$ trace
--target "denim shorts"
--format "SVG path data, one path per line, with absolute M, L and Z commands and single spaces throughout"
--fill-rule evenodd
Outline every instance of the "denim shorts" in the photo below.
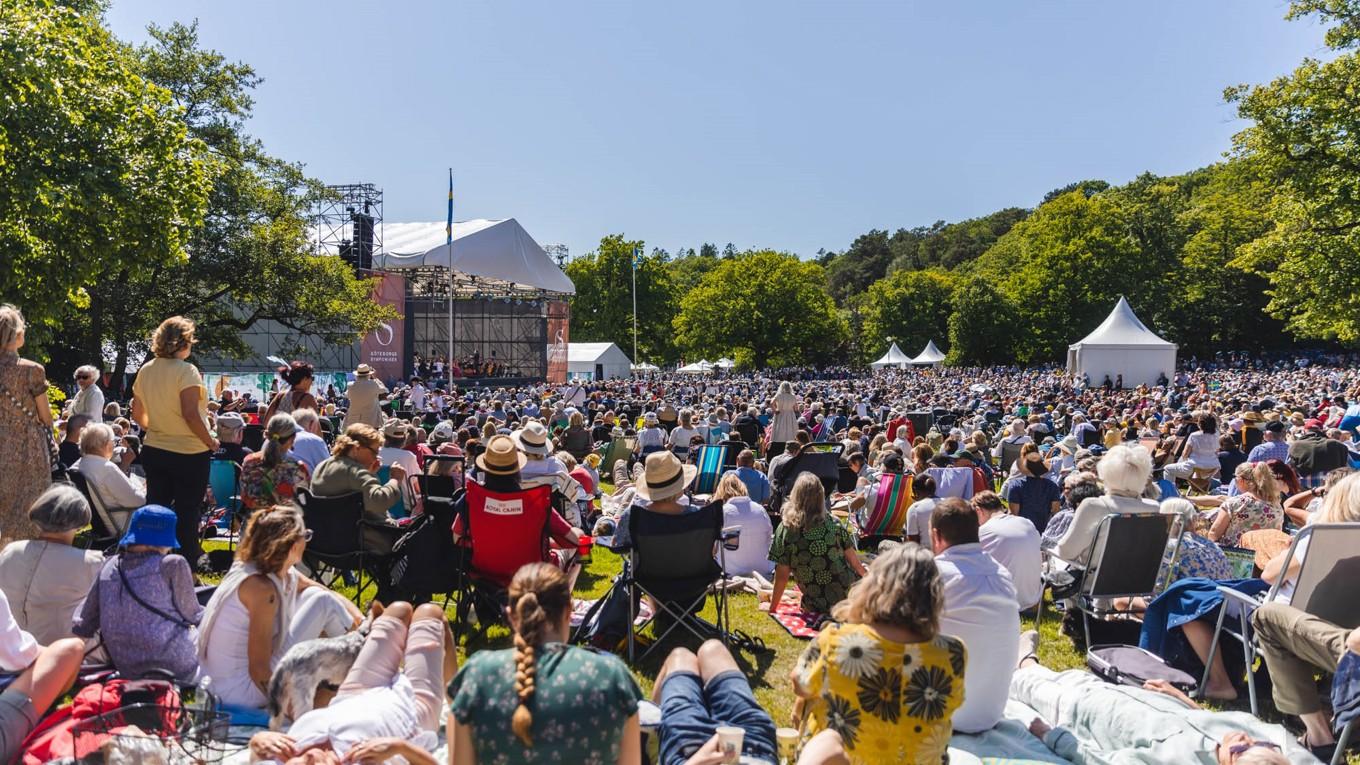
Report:
M 659 729 L 660 765 L 681 765 L 711 738 L 719 726 L 739 727 L 745 731 L 743 741 L 743 762 L 763 761 L 772 764 L 777 762 L 775 728 L 772 719 L 758 704 L 742 672 L 733 670 L 719 674 L 703 685 L 699 675 L 688 672 L 675 672 L 668 675 L 662 684 L 660 704 L 662 719 Z
M 20 752 L 20 748 L 29 734 L 35 727 L 39 716 L 29 696 L 17 690 L 5 690 L 0 696 L 0 762 L 8 762 L 16 758 Z

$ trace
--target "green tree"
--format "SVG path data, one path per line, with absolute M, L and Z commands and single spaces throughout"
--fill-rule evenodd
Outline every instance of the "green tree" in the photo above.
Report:
M 632 296 L 634 251 L 643 247 L 641 240 L 626 240 L 621 233 L 603 237 L 596 251 L 568 262 L 566 272 L 576 286 L 576 293 L 572 300 L 572 340 L 617 343 L 628 355 L 633 353 L 633 309 Z M 676 358 L 670 324 L 678 308 L 668 266 L 658 255 L 642 257 L 636 273 L 637 297 L 638 358 L 633 361 L 668 362 Z
M 187 264 L 186 246 L 204 214 L 209 180 L 205 146 L 190 134 L 170 93 L 141 77 L 136 57 L 102 27 L 98 9 L 34 0 L 0 3 L 0 253 L 0 298 L 20 305 L 32 325 L 29 335 L 34 355 L 49 355 L 58 344 L 56 331 L 80 322 L 94 286 L 111 284 L 118 276 L 140 277 L 155 270 Z M 100 358 L 98 344 L 87 358 Z
M 953 310 L 948 319 L 948 336 L 950 345 L 947 364 L 968 366 L 1006 363 L 1013 360 L 1012 341 L 1021 323 L 1015 307 L 984 279 L 973 277 L 959 284 L 952 297 Z
M 1325 42 L 1337 53 L 1329 62 L 1307 58 L 1293 72 L 1264 85 L 1229 87 L 1224 96 L 1237 106 L 1239 115 L 1253 123 L 1235 137 L 1235 152 L 1258 163 L 1275 189 L 1269 209 L 1273 224 L 1265 234 L 1244 248 L 1241 264 L 1269 277 L 1272 286 L 1269 310 L 1297 336 L 1360 343 L 1360 158 L 1360 111 L 1356 107 L 1360 79 L 1360 3 L 1355 0 L 1297 0 L 1290 5 L 1289 18 L 1316 16 L 1329 27 Z
M 767 250 L 751 251 L 721 261 L 685 299 L 673 323 L 678 346 L 691 356 L 715 358 L 730 354 L 739 364 L 759 367 L 828 362 L 842 353 L 847 336 L 846 321 L 825 289 L 825 274 L 820 264 L 800 260 L 794 255 Z
M 843 304 L 852 296 L 864 291 L 872 282 L 883 277 L 895 254 L 889 244 L 889 233 L 883 230 L 873 230 L 858 237 L 845 252 L 834 257 L 826 268 L 829 291 L 839 304 Z
M 672 259 L 667 263 L 672 287 L 677 300 L 681 302 L 688 293 L 698 285 L 704 276 L 718 265 L 720 261 L 715 247 L 707 246 L 700 248 L 699 254 L 694 254 L 692 249 L 688 251 L 690 254 Z
M 931 339 L 941 343 L 947 335 L 955 278 L 942 268 L 918 271 L 899 271 L 870 285 L 859 308 L 863 322 L 860 349 L 864 361 L 870 360 L 888 346 L 890 337 L 909 355 L 917 354 Z

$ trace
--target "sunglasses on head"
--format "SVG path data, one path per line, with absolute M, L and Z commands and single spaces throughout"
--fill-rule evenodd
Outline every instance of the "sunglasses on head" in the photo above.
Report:
M 1231 756 L 1235 757 L 1240 755 L 1249 750 L 1256 748 L 1266 748 L 1275 751 L 1281 751 L 1281 747 L 1273 742 L 1261 740 L 1240 743 L 1230 746 L 1227 751 Z
M 313 538 L 315 532 L 311 529 L 304 529 L 304 530 L 301 536 L 302 540 L 306 542 L 310 542 Z

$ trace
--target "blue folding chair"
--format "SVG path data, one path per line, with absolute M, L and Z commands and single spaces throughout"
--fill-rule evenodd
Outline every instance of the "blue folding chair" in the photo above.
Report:
M 394 518 L 406 518 L 409 514 L 405 504 L 405 496 L 406 490 L 403 486 L 401 495 L 394 505 L 388 509 L 388 514 Z M 377 475 L 379 482 L 384 485 L 390 480 L 391 476 L 390 466 L 383 465 L 379 468 Z
M 244 508 L 240 495 L 241 479 L 241 467 L 235 461 L 228 459 L 212 459 L 210 463 L 209 485 L 212 491 L 215 506 L 213 510 L 220 508 L 225 510 L 222 518 L 217 521 L 216 525 L 227 533 L 230 550 L 234 545 L 234 540 L 231 534 L 232 521 L 243 514 Z

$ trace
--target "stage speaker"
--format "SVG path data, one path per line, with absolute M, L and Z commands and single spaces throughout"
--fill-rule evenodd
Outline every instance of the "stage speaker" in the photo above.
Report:
M 355 268 L 366 271 L 372 269 L 372 259 L 374 247 L 374 219 L 371 215 L 356 212 L 351 214 L 351 218 L 353 225 L 353 237 L 350 245 L 351 257 L 347 259 Z

